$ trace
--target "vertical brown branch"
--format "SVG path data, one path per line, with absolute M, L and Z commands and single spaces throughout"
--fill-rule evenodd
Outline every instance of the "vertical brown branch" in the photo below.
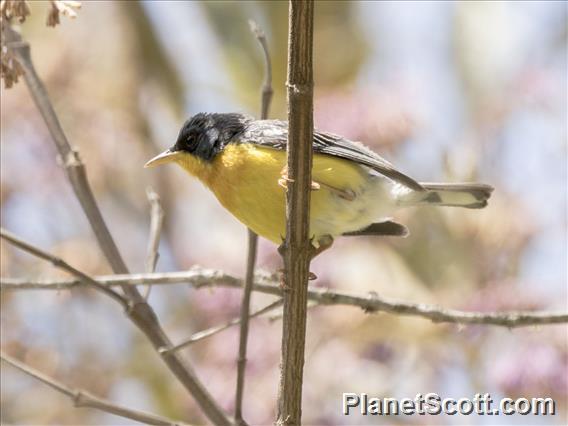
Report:
M 146 190 L 147 197 L 151 207 L 150 234 L 147 250 L 147 255 L 145 265 L 145 273 L 153 273 L 155 271 L 159 257 L 159 251 L 160 237 L 163 225 L 164 213 L 160 201 L 159 195 L 150 186 Z M 152 286 L 148 286 L 144 293 L 144 300 L 148 301 Z
M 288 115 L 289 125 L 287 159 L 288 175 L 286 240 L 281 247 L 285 268 L 285 285 L 287 289 L 284 294 L 282 350 L 277 424 L 296 425 L 301 424 L 301 407 L 307 307 L 307 295 L 309 268 L 312 247 L 309 238 L 309 217 L 313 128 L 313 71 L 312 67 L 313 23 L 314 4 L 312 0 L 302 1 L 290 0 L 289 5 L 288 72 Z
M 253 287 L 255 262 L 256 262 L 257 246 L 258 237 L 252 230 L 248 229 L 248 244 L 247 263 L 245 283 L 241 305 L 240 319 L 241 323 L 240 330 L 239 349 L 237 365 L 237 378 L 235 404 L 235 423 L 242 425 L 246 424 L 243 418 L 242 411 L 242 406 L 244 391 L 244 379 L 246 364 L 246 358 L 250 313 L 250 300 Z M 264 33 L 253 20 L 249 21 L 251 30 L 261 45 L 264 54 L 265 62 L 265 76 L 261 91 L 261 119 L 267 119 L 271 100 L 273 95 L 272 82 L 272 71 L 270 54 Z
M 101 249 L 114 272 L 118 274 L 128 274 L 128 270 L 108 229 L 91 190 L 83 163 L 76 150 L 72 149 L 63 131 L 45 88 L 36 72 L 31 57 L 29 45 L 22 40 L 21 36 L 8 25 L 4 25 L 2 36 L 5 36 L 10 48 L 22 66 L 26 83 L 36 105 L 42 115 L 60 155 L 63 160 L 68 179 L 89 221 Z M 162 355 L 163 360 L 172 372 L 196 400 L 208 418 L 216 425 L 231 425 L 231 421 L 199 380 L 189 363 L 176 353 Z M 172 343 L 162 328 L 154 311 L 134 286 L 121 285 L 122 290 L 129 299 L 128 317 L 146 336 L 156 351 L 164 347 L 170 347 Z
M 240 325 L 239 344 L 237 364 L 237 378 L 235 400 L 235 423 L 242 426 L 248 424 L 244 421 L 242 409 L 244 391 L 244 384 L 246 364 L 247 359 L 246 357 L 248 338 L 249 324 L 250 302 L 254 278 L 254 272 L 256 260 L 258 236 L 251 230 L 247 229 L 248 243 L 247 263 L 245 280 L 240 313 Z

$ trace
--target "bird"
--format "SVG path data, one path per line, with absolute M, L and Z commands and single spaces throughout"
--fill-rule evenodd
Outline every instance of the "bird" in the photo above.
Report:
M 341 236 L 360 236 L 369 235 L 406 237 L 409 233 L 407 227 L 392 220 L 393 213 L 402 208 L 416 206 L 450 206 L 478 209 L 486 206 L 493 190 L 492 186 L 479 183 L 434 183 L 420 182 L 395 168 L 392 164 L 364 145 L 335 134 L 313 130 L 313 155 L 309 230 L 315 256 L 332 246 L 334 239 Z M 286 152 L 288 137 L 288 123 L 280 120 L 257 120 L 241 113 L 197 113 L 185 121 L 173 146 L 147 162 L 145 168 L 174 162 L 204 184 L 227 210 L 255 233 L 277 244 L 282 244 L 286 233 L 286 191 L 288 182 Z

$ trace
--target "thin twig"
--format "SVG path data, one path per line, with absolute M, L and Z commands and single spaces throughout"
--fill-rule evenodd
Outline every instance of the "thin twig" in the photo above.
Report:
M 245 425 L 246 423 L 243 418 L 242 410 L 246 364 L 246 356 L 248 339 L 250 303 L 251 296 L 254 277 L 254 271 L 257 253 L 258 237 L 252 230 L 248 229 L 248 245 L 245 284 L 241 303 L 239 348 L 238 352 L 237 369 L 236 394 L 235 399 L 235 422 L 239 425 Z M 272 85 L 272 77 L 271 60 L 267 42 L 264 32 L 260 28 L 254 21 L 250 20 L 249 23 L 251 29 L 261 46 L 264 54 L 265 62 L 265 76 L 261 91 L 261 119 L 267 119 L 273 92 Z
M 25 251 L 33 255 L 50 262 L 56 267 L 64 270 L 73 275 L 82 282 L 102 291 L 120 303 L 127 313 L 131 314 L 132 310 L 131 306 L 127 302 L 124 298 L 113 291 L 107 286 L 98 282 L 86 274 L 73 267 L 66 262 L 30 244 L 25 242 L 2 228 L 0 228 L 0 237 L 8 242 Z M 161 353 L 159 348 L 155 348 L 162 357 L 167 362 L 172 359 L 177 354 L 173 353 Z M 120 284 L 122 289 L 128 284 Z M 162 340 L 168 342 L 167 348 L 170 346 L 169 340 Z M 186 370 L 189 367 L 185 366 Z
M 128 301 L 122 296 L 107 286 L 101 284 L 87 275 L 73 267 L 63 260 L 25 242 L 3 228 L 0 228 L 0 237 L 15 246 L 33 255 L 51 263 L 57 268 L 65 270 L 93 288 L 107 295 L 122 305 L 125 310 L 129 307 Z
M 283 312 L 282 311 L 266 316 L 266 318 L 270 323 L 280 320 L 283 316 Z M 307 307 L 308 310 L 315 307 L 319 306 L 319 304 L 318 303 L 313 301 L 309 301 Z
M 288 126 L 287 161 L 288 189 L 286 195 L 286 237 L 280 249 L 284 262 L 284 286 L 289 290 L 284 293 L 283 322 L 280 380 L 278 394 L 278 411 L 276 425 L 301 425 L 302 392 L 307 312 L 309 267 L 312 251 L 309 231 L 313 130 L 313 24 L 314 4 L 313 0 L 299 1 L 289 0 L 289 6 L 287 98 L 288 96 Z
M 145 266 L 145 272 L 150 273 L 155 272 L 156 267 L 159 257 L 159 246 L 164 216 L 164 213 L 160 203 L 159 195 L 149 186 L 146 191 L 147 197 L 150 203 L 151 207 L 150 238 L 148 242 L 146 263 Z M 146 301 L 148 300 L 152 286 L 147 286 L 143 296 Z
M 470 312 L 444 308 L 438 306 L 420 303 L 411 303 L 383 297 L 373 292 L 365 296 L 336 291 L 325 288 L 308 287 L 308 299 L 322 305 L 340 305 L 358 307 L 368 313 L 384 312 L 390 314 L 424 318 L 436 323 L 450 323 L 466 325 L 490 325 L 510 328 L 568 323 L 568 313 L 542 311 Z M 218 270 L 195 267 L 188 271 L 144 274 L 102 276 L 93 278 L 100 283 L 107 286 L 167 285 L 184 284 L 198 289 L 219 287 L 244 288 L 243 280 Z M 0 278 L 0 291 L 35 290 L 67 290 L 85 285 L 79 280 L 33 280 L 9 278 Z M 253 291 L 279 296 L 283 296 L 283 291 L 279 284 L 279 275 L 263 272 L 256 272 Z
M 255 267 L 258 241 L 258 236 L 251 229 L 247 229 L 248 243 L 246 273 L 241 303 L 239 343 L 237 363 L 237 373 L 235 403 L 235 423 L 240 426 L 248 425 L 243 417 L 242 408 L 244 393 L 244 386 L 246 366 L 246 357 L 248 338 L 250 311 L 250 301 L 253 288 Z
M 120 406 L 109 401 L 95 396 L 84 390 L 72 388 L 63 383 L 58 381 L 4 353 L 0 351 L 0 358 L 4 361 L 17 369 L 49 386 L 60 393 L 69 397 L 75 407 L 85 407 L 92 408 L 118 416 L 137 421 L 144 424 L 167 426 L 180 426 L 185 424 L 178 422 L 159 416 L 149 413 Z
M 47 126 L 53 141 L 56 146 L 71 185 L 89 221 L 102 251 L 114 272 L 119 273 L 128 273 L 128 270 L 108 229 L 93 195 L 87 178 L 85 166 L 81 159 L 77 150 L 72 148 L 64 133 L 46 90 L 35 69 L 31 57 L 29 44 L 22 40 L 21 36 L 7 24 L 4 28 L 8 46 L 17 58 L 24 71 L 24 76 L 31 95 Z M 136 289 L 128 287 L 128 296 L 132 298 Z
M 273 94 L 272 81 L 272 70 L 271 57 L 265 33 L 254 20 L 249 20 L 249 25 L 251 30 L 261 45 L 265 61 L 265 68 L 264 79 L 261 91 L 261 113 L 260 118 L 264 120 L 268 118 L 269 110 Z
M 127 274 L 128 270 L 108 229 L 91 190 L 87 177 L 85 167 L 77 151 L 72 149 L 64 133 L 46 90 L 35 69 L 31 56 L 29 44 L 22 40 L 21 36 L 6 23 L 3 34 L 6 38 L 7 45 L 14 54 L 23 68 L 25 80 L 33 99 L 45 122 L 62 159 L 68 179 L 86 215 L 101 249 L 114 272 L 118 274 Z M 194 398 L 210 421 L 218 425 L 229 425 L 233 423 L 198 378 L 188 362 L 174 353 L 162 355 L 162 358 L 171 371 Z M 122 285 L 122 291 L 129 297 L 130 305 L 127 311 L 128 317 L 146 336 L 156 351 L 160 348 L 171 346 L 171 341 L 162 328 L 155 312 L 134 286 Z
M 198 332 L 189 337 L 188 339 L 181 343 L 170 348 L 161 348 L 160 353 L 173 352 L 179 350 L 204 339 L 210 337 L 231 327 L 243 323 L 240 316 L 223 324 L 211 327 L 207 329 Z M 275 301 L 264 307 L 259 309 L 248 316 L 248 320 L 262 315 L 275 309 L 282 305 L 282 298 Z

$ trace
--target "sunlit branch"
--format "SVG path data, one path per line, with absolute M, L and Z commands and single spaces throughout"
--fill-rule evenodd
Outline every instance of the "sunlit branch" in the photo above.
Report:
M 147 255 L 145 267 L 145 272 L 150 273 L 154 273 L 159 257 L 159 253 L 158 251 L 164 216 L 164 213 L 160 203 L 160 199 L 157 193 L 150 187 L 148 187 L 146 192 L 151 208 L 151 212 L 150 233 L 147 250 Z M 143 296 L 145 300 L 148 300 L 151 290 L 151 286 L 147 286 Z
M 101 284 L 87 275 L 73 267 L 63 260 L 44 251 L 20 239 L 11 233 L 0 227 L 0 237 L 11 244 L 37 257 L 49 262 L 58 268 L 68 272 L 86 284 L 105 294 L 121 304 L 124 309 L 128 309 L 128 300 L 107 286 Z
M 410 303 L 383 297 L 373 293 L 365 296 L 336 291 L 324 288 L 308 287 L 308 298 L 320 305 L 341 305 L 358 307 L 369 313 L 380 312 L 398 315 L 420 317 L 438 323 L 451 323 L 467 325 L 491 325 L 511 328 L 529 326 L 568 323 L 568 312 L 534 312 L 520 311 L 498 312 L 470 312 L 443 308 L 438 306 L 419 303 Z M 228 287 L 233 288 L 243 288 L 243 280 L 222 271 L 195 267 L 188 271 L 162 273 L 104 276 L 93 278 L 100 283 L 108 286 L 125 285 L 163 285 L 184 284 L 196 288 Z M 78 280 L 35 280 L 8 278 L 0 278 L 0 290 L 5 291 L 30 290 L 61 290 L 74 288 L 85 284 Z M 256 272 L 253 291 L 280 296 L 283 292 L 279 285 L 279 275 L 262 272 Z
M 246 268 L 245 285 L 241 303 L 239 344 L 237 364 L 237 375 L 235 401 L 235 423 L 242 425 L 246 425 L 242 413 L 242 407 L 244 392 L 244 386 L 246 363 L 246 358 L 249 324 L 250 301 L 254 276 L 254 271 L 256 260 L 258 236 L 249 228 L 247 234 L 248 240 L 247 261 Z M 265 60 L 265 75 L 263 84 L 261 90 L 261 119 L 267 119 L 271 100 L 273 92 L 272 85 L 272 79 L 271 60 L 265 34 L 255 22 L 251 20 L 249 23 L 251 30 L 259 42 L 262 48 Z
M 199 331 L 191 336 L 183 342 L 170 348 L 163 348 L 159 351 L 162 353 L 173 352 L 179 350 L 204 339 L 210 337 L 231 327 L 236 325 L 241 324 L 242 320 L 240 316 L 223 324 L 211 327 L 205 330 Z M 254 318 L 260 316 L 277 308 L 282 305 L 282 300 L 280 299 L 254 312 L 248 316 L 248 319 Z
M 313 247 L 310 238 L 310 208 L 312 163 L 313 125 L 313 46 L 314 0 L 297 1 L 289 0 L 288 39 L 287 99 L 288 111 L 288 131 L 286 173 L 287 182 L 286 197 L 286 236 L 279 250 L 284 262 L 284 286 L 288 289 L 284 293 L 280 371 L 280 378 L 278 392 L 278 408 L 276 425 L 301 425 L 303 376 L 307 314 L 309 270 Z
M 46 89 L 36 71 L 32 59 L 29 44 L 7 23 L 3 28 L 2 36 L 6 38 L 6 45 L 16 58 L 24 71 L 24 78 L 35 104 L 42 116 L 62 160 L 68 179 L 93 231 L 101 250 L 115 273 L 128 274 L 128 269 L 106 224 L 91 189 L 84 164 L 81 159 L 77 150 L 72 148 L 63 130 Z M 214 424 L 229 425 L 233 423 L 200 381 L 188 362 L 174 354 L 161 356 L 170 370 L 195 399 L 205 414 Z M 155 349 L 170 346 L 171 341 L 162 328 L 155 312 L 134 286 L 124 285 L 122 290 L 129 300 L 128 317 L 145 335 Z
M 70 398 L 75 407 L 85 407 L 92 408 L 122 417 L 137 421 L 144 424 L 165 426 L 184 425 L 184 423 L 178 422 L 159 416 L 149 413 L 120 406 L 109 401 L 95 396 L 84 390 L 72 388 L 61 382 L 33 368 L 0 351 L 0 358 L 5 362 L 28 375 L 42 382 L 58 392 L 65 395 Z

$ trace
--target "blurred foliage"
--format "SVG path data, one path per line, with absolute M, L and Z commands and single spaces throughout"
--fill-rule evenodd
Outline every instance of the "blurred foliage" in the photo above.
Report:
M 183 97 L 184 87 L 172 62 L 163 49 L 152 24 L 144 10 L 140 1 L 134 1 L 130 2 L 120 2 L 119 4 L 124 10 L 121 12 L 128 17 L 125 23 L 130 26 L 133 33 L 132 45 L 133 49 L 131 54 L 134 61 L 139 61 L 136 65 L 136 70 L 142 74 L 140 78 L 143 82 L 147 79 L 155 80 L 166 93 L 172 106 L 177 114 L 182 115 L 183 105 L 184 104 Z
M 219 40 L 225 60 L 224 64 L 231 75 L 241 101 L 250 104 L 253 109 L 258 109 L 258 86 L 263 77 L 264 63 L 256 41 L 247 30 L 246 26 L 253 8 L 260 17 L 259 21 L 268 35 L 273 66 L 273 75 L 275 95 L 274 106 L 274 115 L 282 117 L 285 113 L 285 89 L 287 54 L 287 23 L 288 3 L 284 1 L 256 1 L 243 4 L 238 2 L 204 2 L 202 5 Z M 315 77 L 317 90 L 325 90 L 328 86 L 336 89 L 354 80 L 367 52 L 364 37 L 358 24 L 356 14 L 349 2 L 338 1 L 336 2 L 321 2 L 318 6 L 318 12 L 315 17 L 314 51 Z
M 315 285 L 470 310 L 535 309 L 566 309 L 566 30 L 565 8 L 561 3 L 451 2 L 317 2 L 315 30 L 315 119 L 318 127 L 362 141 L 420 180 L 480 180 L 497 187 L 489 207 L 482 211 L 424 208 L 397 212 L 396 219 L 411 228 L 408 239 L 345 238 L 314 262 Z M 147 171 L 141 165 L 172 142 L 182 121 L 202 102 L 217 110 L 257 111 L 263 71 L 262 54 L 247 25 L 254 18 L 268 34 L 273 62 L 275 95 L 271 116 L 281 118 L 286 116 L 285 91 L 287 31 L 287 2 L 85 2 L 76 21 L 64 20 L 54 29 L 44 27 L 49 4 L 34 2 L 22 30 L 70 141 L 79 148 L 104 215 L 132 272 L 143 271 L 149 219 L 145 188 L 151 184 L 161 196 L 166 216 L 158 270 L 182 270 L 197 264 L 242 275 L 245 263 L 246 232 L 199 183 L 173 168 Z M 413 397 L 417 393 L 437 392 L 443 397 L 469 397 L 478 392 L 511 397 L 553 396 L 559 404 L 559 417 L 538 419 L 544 424 L 565 424 L 568 390 L 568 347 L 566 326 L 513 330 L 432 324 L 420 319 L 368 314 L 348 307 L 315 307 L 309 313 L 304 417 L 307 424 L 345 424 L 340 412 L 341 392 L 358 392 L 391 397 Z M 117 308 L 87 289 L 68 292 L 1 293 L 1 341 L 3 349 L 42 371 L 126 405 L 198 423 L 205 421 L 194 403 L 162 365 L 144 339 L 127 324 Z M 20 82 L 9 90 L 1 89 L 1 225 L 92 274 L 110 273 L 66 181 L 43 122 Z M 89 410 L 73 409 L 65 399 L 3 364 L 1 385 L 2 423 L 51 424 L 117 424 L 121 419 Z M 240 292 L 233 289 L 193 290 L 180 286 L 154 288 L 150 299 L 175 342 L 239 315 Z M 244 415 L 251 424 L 269 424 L 274 418 L 280 342 L 280 321 L 254 319 L 251 326 Z M 210 391 L 228 409 L 232 409 L 238 329 L 231 329 L 183 350 Z M 2 276 L 38 278 L 65 276 L 50 266 L 1 243 L 0 266 Z M 267 270 L 280 268 L 280 259 L 271 243 L 260 241 L 259 265 Z M 392 418 L 370 420 L 384 424 L 422 424 L 432 419 Z M 253 308 L 264 306 L 273 298 L 255 293 Z M 442 417 L 440 423 L 457 424 L 464 419 Z M 367 424 L 369 419 L 353 417 L 350 424 Z M 512 417 L 499 420 L 513 425 L 523 419 Z M 472 417 L 467 422 L 482 423 L 483 419 Z

